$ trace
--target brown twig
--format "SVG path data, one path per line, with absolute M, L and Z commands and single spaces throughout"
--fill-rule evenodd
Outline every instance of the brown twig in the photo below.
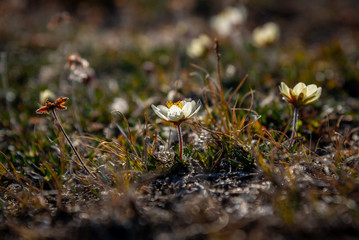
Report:
M 85 169 L 92 177 L 96 178 L 96 177 L 86 166 L 81 158 L 79 154 L 73 145 L 70 139 L 66 133 L 61 123 L 58 118 L 55 110 L 58 109 L 62 110 L 66 110 L 68 108 L 64 105 L 68 99 L 67 97 L 61 97 L 54 101 L 56 102 L 51 102 L 47 100 L 45 105 L 36 110 L 36 113 L 41 114 L 48 114 L 51 112 L 60 129 L 74 152 L 76 156 Z

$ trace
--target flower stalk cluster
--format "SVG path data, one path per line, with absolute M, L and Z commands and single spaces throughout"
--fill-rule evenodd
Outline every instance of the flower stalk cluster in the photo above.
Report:
M 157 115 L 162 119 L 173 124 L 177 128 L 179 143 L 179 156 L 182 161 L 183 157 L 183 139 L 181 126 L 183 122 L 188 120 L 198 113 L 201 107 L 200 101 L 197 102 L 189 99 L 190 100 L 183 100 L 175 102 L 169 101 L 164 105 L 160 105 L 156 106 L 152 104 L 151 106 L 156 115 Z M 285 100 L 289 103 L 293 105 L 293 129 L 291 134 L 289 147 L 292 147 L 297 133 L 297 129 L 299 113 L 299 109 L 314 102 L 320 97 L 322 89 L 314 84 L 308 85 L 308 86 L 303 83 L 299 83 L 292 89 L 287 86 L 283 81 L 279 87 L 279 89 Z M 59 127 L 77 158 L 85 169 L 91 176 L 95 177 L 91 171 L 86 166 L 64 129 L 56 113 L 56 109 L 65 110 L 68 108 L 64 105 L 68 99 L 67 97 L 61 97 L 53 102 L 47 100 L 44 106 L 40 106 L 35 113 L 42 114 L 52 114 Z

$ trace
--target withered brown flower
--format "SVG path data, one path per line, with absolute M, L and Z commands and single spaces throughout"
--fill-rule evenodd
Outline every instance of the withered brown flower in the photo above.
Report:
M 81 57 L 78 53 L 71 53 L 67 58 L 67 62 L 66 66 L 70 71 L 70 73 L 68 77 L 71 81 L 79 82 L 87 84 L 91 81 L 94 80 L 94 71 L 90 66 L 89 62 L 85 59 Z
M 36 113 L 41 114 L 49 114 L 52 110 L 56 109 L 65 110 L 68 108 L 65 106 L 64 107 L 65 102 L 70 98 L 67 97 L 61 97 L 53 102 L 49 102 L 51 101 L 47 100 L 45 106 L 40 106 L 40 108 L 36 110 Z
M 84 59 L 77 53 L 71 53 L 67 58 L 67 65 L 71 70 L 80 69 L 88 68 L 89 66 L 89 65 L 88 61 Z

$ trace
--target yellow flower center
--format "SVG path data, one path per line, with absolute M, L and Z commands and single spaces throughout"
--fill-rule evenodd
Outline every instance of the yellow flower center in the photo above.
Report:
M 181 109 L 183 108 L 183 106 L 182 101 L 178 101 L 174 103 L 171 101 L 167 101 L 166 104 L 168 108 L 170 108 L 174 105 L 175 105 Z

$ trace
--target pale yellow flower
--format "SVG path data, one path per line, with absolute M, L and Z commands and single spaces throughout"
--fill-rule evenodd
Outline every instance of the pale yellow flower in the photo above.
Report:
M 255 44 L 260 47 L 264 47 L 272 44 L 279 38 L 280 32 L 279 26 L 275 23 L 271 22 L 269 22 L 260 27 L 258 27 L 253 30 L 252 37 Z
M 129 109 L 129 105 L 127 101 L 123 98 L 119 97 L 116 97 L 113 101 L 109 108 L 111 112 L 113 111 L 117 111 L 122 113 L 124 114 L 128 113 Z
M 228 7 L 221 12 L 217 15 L 211 18 L 210 23 L 211 27 L 215 29 L 219 34 L 219 35 L 223 37 L 227 37 L 231 35 L 236 28 L 244 23 L 247 17 L 247 10 L 243 7 Z
M 46 102 L 47 100 L 51 100 L 51 101 L 55 99 L 55 95 L 51 90 L 47 89 L 41 92 L 40 93 L 40 100 L 41 104 L 47 103 Z
M 201 57 L 211 46 L 211 39 L 206 35 L 205 34 L 201 34 L 198 38 L 193 39 L 189 45 L 187 46 L 186 51 L 187 55 L 193 58 Z
M 162 105 L 160 105 L 156 106 L 152 104 L 151 106 L 154 111 L 158 116 L 164 120 L 174 123 L 175 125 L 179 125 L 180 124 L 184 121 L 194 116 L 199 110 L 201 106 L 199 102 L 196 103 L 194 100 L 184 100 L 173 103 L 171 101 L 167 102 L 166 106 Z
M 292 104 L 296 107 L 301 107 L 310 104 L 314 102 L 320 97 L 322 89 L 321 87 L 317 87 L 315 84 L 311 84 L 307 86 L 303 83 L 301 82 L 296 85 L 293 89 L 289 88 L 284 82 L 281 82 L 281 84 L 279 87 L 281 93 L 284 97 L 286 101 Z

